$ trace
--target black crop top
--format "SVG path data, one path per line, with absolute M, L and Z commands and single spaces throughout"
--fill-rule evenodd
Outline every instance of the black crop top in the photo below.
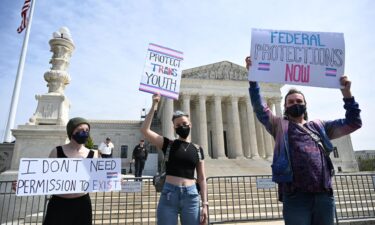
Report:
M 57 158 L 68 158 L 65 154 L 63 150 L 62 146 L 58 146 L 56 147 L 57 151 Z M 90 151 L 87 157 L 88 158 L 93 158 L 95 152 L 94 151 L 90 149 Z
M 200 155 L 199 157 L 197 149 L 193 143 L 190 143 L 176 139 L 173 142 L 170 149 L 168 162 L 166 162 L 166 175 L 170 175 L 180 177 L 191 179 L 194 179 L 194 173 L 197 165 L 199 161 L 200 156 L 202 161 L 204 158 L 203 149 L 199 146 Z M 165 156 L 169 142 L 172 142 L 168 138 L 164 137 L 164 140 L 162 150 Z

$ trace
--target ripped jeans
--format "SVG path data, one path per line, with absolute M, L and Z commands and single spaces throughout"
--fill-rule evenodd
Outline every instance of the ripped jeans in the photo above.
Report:
M 178 214 L 180 214 L 181 225 L 199 225 L 200 219 L 200 198 L 195 184 L 191 186 L 176 186 L 166 182 L 164 185 L 160 198 L 157 210 L 157 225 L 177 225 Z

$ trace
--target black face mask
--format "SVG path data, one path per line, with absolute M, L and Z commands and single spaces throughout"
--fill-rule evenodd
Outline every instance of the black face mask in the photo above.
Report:
M 306 111 L 306 105 L 296 104 L 295 104 L 291 106 L 286 108 L 286 114 L 291 116 L 292 117 L 299 117 L 303 115 Z
M 85 144 L 87 141 L 89 137 L 89 132 L 87 131 L 81 131 L 79 132 L 78 132 L 73 135 L 72 136 L 73 139 L 79 144 Z
M 177 134 L 182 138 L 185 139 L 187 138 L 190 132 L 190 127 L 188 126 L 179 126 L 179 127 L 175 129 Z

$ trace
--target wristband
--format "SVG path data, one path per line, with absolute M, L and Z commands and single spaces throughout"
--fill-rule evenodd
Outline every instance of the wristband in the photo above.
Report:
M 202 206 L 208 206 L 209 204 L 209 202 L 205 201 L 207 202 L 202 202 Z

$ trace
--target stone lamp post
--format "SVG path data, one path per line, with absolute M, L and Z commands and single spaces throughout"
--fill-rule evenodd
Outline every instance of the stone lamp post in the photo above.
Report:
M 70 105 L 69 101 L 64 94 L 65 87 L 70 83 L 70 76 L 67 70 L 69 66 L 71 55 L 75 48 L 74 44 L 69 31 L 67 27 L 63 27 L 59 29 L 59 31 L 53 33 L 53 37 L 49 42 L 53 54 L 49 63 L 53 66 L 44 74 L 44 78 L 47 82 L 48 94 L 38 95 L 35 96 L 38 102 L 38 105 L 36 111 L 29 121 L 28 125 L 63 125 L 67 124 Z

